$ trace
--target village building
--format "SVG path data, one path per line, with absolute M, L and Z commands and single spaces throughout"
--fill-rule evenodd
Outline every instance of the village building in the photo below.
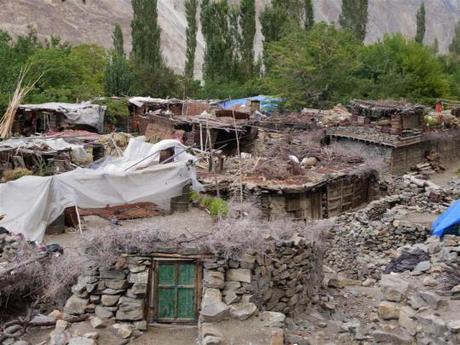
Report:
M 423 106 L 409 104 L 405 102 L 383 101 L 361 101 L 357 100 L 350 103 L 350 107 L 352 114 L 351 124 L 335 126 L 327 129 L 327 134 L 331 143 L 345 143 L 364 150 L 369 149 L 387 159 L 391 174 L 403 174 L 425 161 L 428 155 L 434 151 L 438 153 L 442 161 L 447 162 L 460 156 L 460 139 L 455 135 L 455 131 L 443 130 L 439 132 L 427 132 L 424 121 L 425 111 Z
M 180 140 L 186 144 L 202 150 L 223 148 L 227 151 L 233 151 L 239 143 L 243 146 L 254 140 L 257 135 L 257 129 L 253 124 L 255 123 L 250 112 L 224 109 L 218 107 L 216 102 L 200 101 L 182 101 L 174 99 L 157 99 L 136 97 L 129 100 L 132 117 L 132 126 L 133 130 L 137 129 L 141 135 L 145 135 L 150 140 L 156 141 L 164 139 L 175 138 Z
M 92 132 L 101 133 L 104 127 L 104 119 L 106 107 L 95 104 L 89 103 L 69 104 L 71 103 L 45 103 L 43 104 L 30 104 L 20 105 L 18 108 L 15 121 L 13 125 L 13 133 L 17 136 L 29 136 L 37 133 L 56 132 L 62 131 L 68 129 L 84 130 Z

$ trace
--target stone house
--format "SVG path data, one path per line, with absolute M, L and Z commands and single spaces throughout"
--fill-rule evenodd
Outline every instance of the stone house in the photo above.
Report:
M 247 252 L 238 258 L 227 258 L 222 254 L 216 254 L 200 248 L 171 248 L 165 247 L 147 255 L 136 253 L 124 254 L 109 268 L 95 268 L 87 275 L 79 277 L 77 284 L 72 287 L 73 295 L 68 299 L 64 310 L 67 314 L 78 315 L 89 313 L 98 318 L 122 324 L 137 332 L 146 330 L 148 325 L 157 323 L 198 324 L 200 332 L 199 338 L 203 344 L 207 336 L 216 336 L 203 331 L 211 324 L 230 319 L 244 321 L 261 312 L 270 312 L 271 317 L 280 318 L 302 311 L 308 306 L 320 287 L 323 279 L 322 270 L 322 255 L 316 244 L 308 242 L 299 236 L 286 241 L 265 240 L 267 244 L 265 253 Z

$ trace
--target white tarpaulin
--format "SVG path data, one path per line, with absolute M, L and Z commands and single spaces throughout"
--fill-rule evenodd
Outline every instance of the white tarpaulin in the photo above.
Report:
M 129 103 L 134 105 L 137 107 L 141 107 L 145 104 L 165 104 L 178 103 L 182 103 L 182 101 L 177 99 L 163 99 L 159 98 L 143 97 L 132 97 L 128 99 Z
M 172 197 L 181 195 L 183 187 L 190 183 L 197 185 L 195 169 L 190 162 L 194 157 L 185 152 L 185 147 L 180 142 L 173 140 L 166 140 L 154 145 L 145 143 L 137 139 L 131 139 L 124 156 L 96 169 L 86 169 L 80 168 L 63 174 L 47 177 L 26 176 L 18 180 L 0 185 L 0 215 L 5 215 L 4 219 L 0 221 L 0 225 L 14 233 L 22 233 L 26 239 L 42 242 L 47 226 L 60 216 L 67 207 L 76 206 L 83 208 L 102 208 L 108 206 L 116 206 L 140 202 L 151 202 L 164 206 L 169 206 L 169 202 Z M 170 164 L 158 164 L 160 151 L 174 147 L 176 154 Z M 141 164 L 133 165 L 144 159 Z
M 77 162 L 86 163 L 89 159 L 88 154 L 85 149 L 83 145 L 72 144 L 68 142 L 61 138 L 57 138 L 47 139 L 39 137 L 26 137 L 24 138 L 15 138 L 3 141 L 0 142 L 0 147 L 8 147 L 16 149 L 24 148 L 29 149 L 42 151 L 51 150 L 58 151 L 69 150 L 71 151 L 72 161 Z
M 86 102 L 76 104 L 66 103 L 55 103 L 33 104 L 20 105 L 19 108 L 28 111 L 45 111 L 62 113 L 66 118 L 68 123 L 84 125 L 88 125 L 101 131 L 103 130 L 104 118 L 106 110 L 106 106 L 103 106 Z

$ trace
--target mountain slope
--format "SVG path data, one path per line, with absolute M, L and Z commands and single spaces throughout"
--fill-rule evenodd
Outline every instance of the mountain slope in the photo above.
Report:
M 35 27 L 41 38 L 56 35 L 72 43 L 97 43 L 109 49 L 112 45 L 111 35 L 114 23 L 121 23 L 125 35 L 126 49 L 130 48 L 130 22 L 132 17 L 131 0 L 86 0 L 86 5 L 80 0 L 25 0 L 0 0 L 0 28 L 8 31 L 14 35 L 27 33 L 29 26 Z M 367 42 L 373 42 L 389 32 L 401 32 L 409 37 L 413 37 L 416 31 L 415 16 L 417 10 L 423 0 L 370 0 L 370 9 Z M 185 34 L 186 26 L 184 0 L 159 0 L 159 20 L 162 31 L 162 44 L 163 54 L 167 63 L 178 72 L 182 72 L 185 61 Z M 427 15 L 427 24 L 426 43 L 431 44 L 437 37 L 441 51 L 445 52 L 452 40 L 455 24 L 460 18 L 460 0 L 425 0 Z M 341 0 L 314 0 L 315 16 L 317 21 L 337 22 L 341 6 Z M 201 32 L 198 36 L 196 74 L 200 76 L 205 44 Z M 256 0 L 258 14 L 270 0 Z M 260 53 L 262 39 L 259 26 L 258 36 L 256 40 L 256 51 Z

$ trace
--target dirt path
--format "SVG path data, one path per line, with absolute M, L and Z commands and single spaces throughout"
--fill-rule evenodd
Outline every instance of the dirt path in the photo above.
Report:
M 430 178 L 431 181 L 436 184 L 443 187 L 447 186 L 448 182 L 449 182 L 456 179 L 460 179 L 460 161 L 447 165 L 445 171 L 441 173 L 433 175 Z
M 198 330 L 196 326 L 188 326 L 173 325 L 169 326 L 159 327 L 151 326 L 148 331 L 140 337 L 132 341 L 130 344 L 135 345 L 193 345 L 197 343 Z

